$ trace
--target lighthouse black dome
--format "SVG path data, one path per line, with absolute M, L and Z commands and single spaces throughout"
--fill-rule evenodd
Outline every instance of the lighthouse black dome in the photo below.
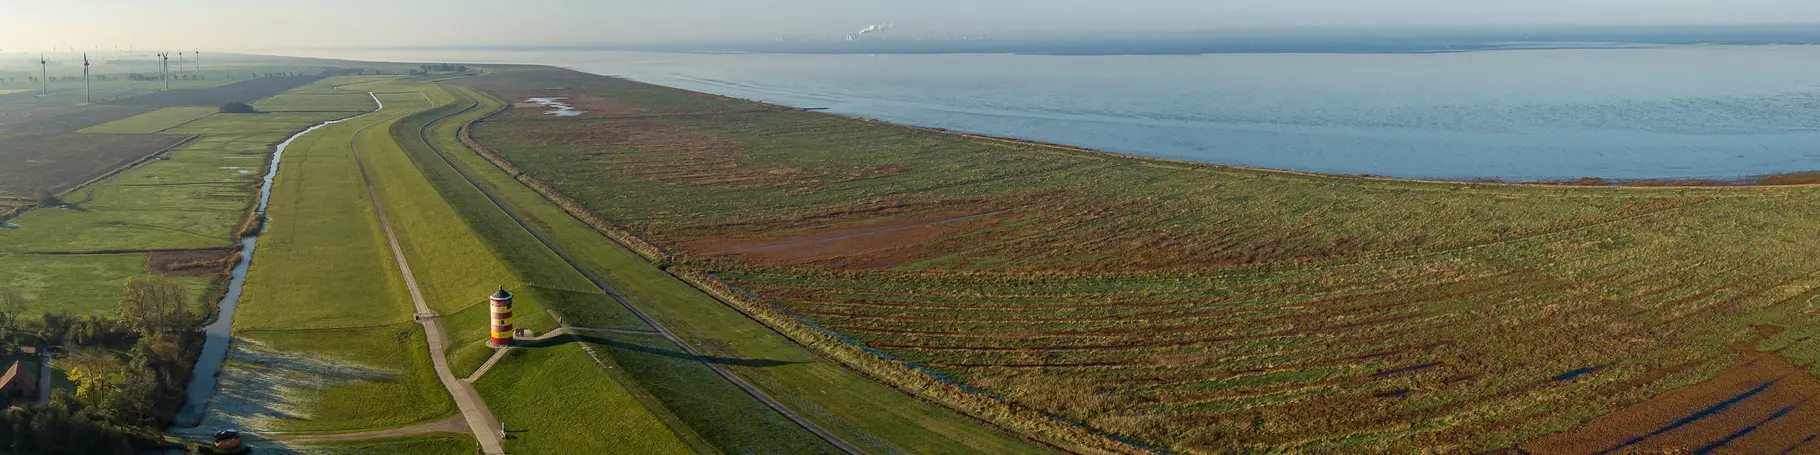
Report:
M 491 296 L 492 299 L 502 300 L 510 299 L 514 296 L 512 294 L 506 291 L 501 287 L 496 293 Z

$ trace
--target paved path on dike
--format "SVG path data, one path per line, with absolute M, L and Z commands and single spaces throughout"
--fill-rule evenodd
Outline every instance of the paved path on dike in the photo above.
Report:
M 446 335 L 440 323 L 440 316 L 429 308 L 422 296 L 411 269 L 374 188 L 372 180 L 360 160 L 357 138 L 373 125 L 368 125 L 353 135 L 349 142 L 349 147 L 355 158 L 368 194 L 417 311 L 416 321 L 423 326 L 429 347 L 430 356 L 439 379 L 454 399 L 471 432 L 480 443 L 485 453 L 489 455 L 503 455 L 501 425 L 471 384 L 455 377 L 449 367 L 445 354 L 447 343 Z M 375 102 L 380 101 L 373 94 Z

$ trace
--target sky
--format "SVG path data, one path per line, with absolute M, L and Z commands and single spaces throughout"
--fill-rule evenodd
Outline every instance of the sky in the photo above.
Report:
M 1489 26 L 1751 24 L 1762 23 L 1820 23 L 1820 1 L 1812 0 L 503 0 L 85 0 L 78 2 L 35 0 L 0 0 L 0 52 L 35 51 L 56 48 L 171 48 L 254 51 L 259 50 L 565 44 L 648 45 L 771 41 L 781 38 L 838 40 L 874 24 L 893 24 L 879 35 L 957 36 L 1051 34 L 1193 33 L 1282 28 Z

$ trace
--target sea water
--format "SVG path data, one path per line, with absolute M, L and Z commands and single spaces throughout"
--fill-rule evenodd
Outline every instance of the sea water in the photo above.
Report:
M 1746 46 L 1666 46 L 1419 53 L 1231 53 L 1227 54 L 1072 56 L 993 54 L 724 54 L 632 52 L 482 52 L 459 56 L 469 61 L 545 63 L 675 87 L 908 124 L 1080 146 L 1128 154 L 1234 165 L 1341 174 L 1366 174 L 1413 178 L 1543 180 L 1580 178 L 1732 178 L 1820 169 L 1820 45 L 1750 45 Z

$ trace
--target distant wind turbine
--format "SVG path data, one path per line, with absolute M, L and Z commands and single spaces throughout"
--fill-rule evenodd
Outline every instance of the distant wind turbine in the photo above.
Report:
M 90 62 L 85 52 L 83 55 L 84 64 L 83 62 L 83 78 L 85 87 L 87 102 L 91 103 L 93 102 L 92 95 L 92 87 L 89 82 L 90 66 Z
M 41 69 L 41 76 L 40 80 L 41 84 L 41 91 L 40 96 L 48 96 L 48 90 L 47 67 L 48 63 L 43 54 L 41 53 L 40 59 Z
M 157 54 L 160 59 L 161 67 L 161 77 L 164 81 L 164 89 L 169 90 L 169 77 L 168 52 L 167 52 Z

